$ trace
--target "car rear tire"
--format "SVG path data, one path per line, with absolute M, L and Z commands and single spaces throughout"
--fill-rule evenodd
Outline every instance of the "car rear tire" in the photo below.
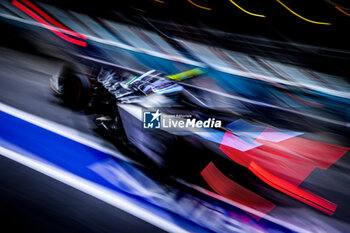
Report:
M 70 68 L 64 67 L 59 78 L 59 82 L 61 87 L 62 93 L 62 98 L 65 104 L 71 107 L 78 108 L 82 108 L 86 106 L 90 98 L 91 94 L 91 84 L 88 78 L 82 74 L 76 73 Z

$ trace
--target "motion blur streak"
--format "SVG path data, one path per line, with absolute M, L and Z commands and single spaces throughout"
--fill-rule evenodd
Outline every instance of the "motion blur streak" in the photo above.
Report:
M 212 9 L 207 7 L 201 6 L 195 3 L 190 0 L 187 0 L 189 3 L 199 8 L 206 10 L 212 10 Z
M 346 15 L 350 17 L 350 14 L 342 9 L 341 7 L 337 6 L 335 6 L 336 9 Z
M 350 8 L 347 8 L 343 6 L 338 4 L 339 3 L 335 3 L 329 0 L 325 0 L 326 2 L 330 4 L 335 6 L 339 6 L 341 8 L 345 10 L 350 10 Z
M 252 13 L 246 10 L 241 7 L 236 3 L 232 0 L 229 1 L 236 6 L 238 8 L 244 12 L 250 15 L 258 17 L 265 17 L 267 16 L 263 15 Z
M 49 120 L 45 119 L 39 117 L 20 110 L 9 106 L 0 102 L 0 111 L 6 113 L 22 120 L 38 126 L 42 128 L 55 133 L 71 140 L 103 152 L 111 155 L 125 162 L 132 163 L 132 161 L 120 153 L 109 147 L 103 146 L 103 141 L 100 139 L 79 131 L 54 122 Z
M 250 143 L 250 147 L 238 147 L 232 139 L 233 134 L 230 132 L 226 132 L 221 144 L 220 149 L 235 162 L 246 167 L 254 174 L 267 184 L 286 194 L 314 207 L 330 215 L 332 215 L 336 208 L 336 204 L 330 202 L 322 198 L 308 192 L 298 187 L 311 173 L 316 167 L 325 170 L 327 169 L 338 160 L 350 149 L 348 148 L 310 140 L 298 137 L 294 137 L 279 141 L 275 140 L 282 137 L 283 133 L 275 134 L 273 129 L 268 128 L 264 130 L 253 143 Z M 271 134 L 274 135 L 281 135 L 276 138 L 271 138 L 267 137 Z
M 158 0 L 153 0 L 156 2 L 160 3 L 164 3 L 164 1 Z
M 284 93 L 289 96 L 298 101 L 307 105 L 319 108 L 324 107 L 324 105 L 315 101 L 308 100 L 292 93 L 292 92 L 286 90 L 282 90 L 283 92 Z
M 333 215 L 334 211 L 336 210 L 337 206 L 336 204 L 331 202 L 316 195 L 306 191 L 283 180 L 273 175 L 265 170 L 254 162 L 249 163 L 249 170 L 251 171 L 264 182 L 280 191 L 301 201 L 320 210 L 326 214 Z
M 321 142 L 314 141 L 298 137 L 291 138 L 277 143 L 271 142 L 266 141 L 268 140 L 261 140 L 260 137 L 255 142 L 262 143 L 264 148 L 267 148 L 274 151 L 278 153 L 282 153 L 290 159 L 296 159 L 302 161 L 310 166 L 314 166 L 323 169 L 327 169 L 334 163 L 342 157 L 350 148 L 339 146 L 333 145 Z
M 81 34 L 73 31 L 60 23 L 53 18 L 48 15 L 35 5 L 29 1 L 27 0 L 22 0 L 22 2 L 28 6 L 42 17 L 48 21 L 55 26 L 61 29 L 66 31 L 67 34 L 86 40 L 87 38 L 87 36 Z
M 168 231 L 173 232 L 188 232 L 183 229 L 171 223 L 166 220 L 159 217 L 126 200 L 119 196 L 114 192 L 107 189 L 73 174 L 65 171 L 56 167 L 37 160 L 32 159 L 13 151 L 7 149 L 1 146 L 0 147 L 0 154 L 10 159 L 22 164 L 35 170 L 50 177 L 97 198 L 116 207 L 124 210 L 144 220 L 148 221 L 161 228 Z
M 21 10 L 43 25 L 44 27 L 48 29 L 55 34 L 65 40 L 73 44 L 74 44 L 85 47 L 87 46 L 87 43 L 83 41 L 77 40 L 73 38 L 69 37 L 62 33 L 58 30 L 49 24 L 36 14 L 32 11 L 17 1 L 15 0 L 13 0 L 12 3 L 14 5 Z
M 254 215 L 248 212 L 248 214 L 252 215 L 255 219 L 260 220 L 263 216 L 268 213 L 277 206 L 264 198 L 245 188 L 224 175 L 220 171 L 211 161 L 202 171 L 201 174 L 202 176 L 208 184 L 214 191 L 223 196 L 234 201 L 249 207 L 260 212 L 262 215 L 262 217 Z
M 289 182 L 295 185 L 300 185 L 305 178 L 317 167 L 326 170 L 347 152 L 346 148 L 342 149 L 341 147 L 331 147 L 319 142 L 315 142 L 304 139 L 301 139 L 306 141 L 300 141 L 301 138 L 293 138 L 281 143 L 275 143 L 259 140 L 258 142 L 263 143 L 263 145 L 254 148 L 247 151 L 243 151 L 233 147 L 232 145 L 226 145 L 229 143 L 223 143 L 220 145 L 220 149 L 235 162 L 245 167 L 248 167 L 251 161 L 254 161 L 271 173 L 282 177 Z M 222 142 L 226 141 L 227 135 L 231 136 L 231 133 L 226 133 Z M 302 145 L 295 145 L 299 143 Z
M 331 23 L 324 22 L 314 21 L 306 18 L 298 14 L 292 10 L 287 6 L 285 4 L 278 0 L 275 0 L 290 12 L 296 16 L 304 20 L 305 21 L 316 24 L 327 25 L 331 25 Z

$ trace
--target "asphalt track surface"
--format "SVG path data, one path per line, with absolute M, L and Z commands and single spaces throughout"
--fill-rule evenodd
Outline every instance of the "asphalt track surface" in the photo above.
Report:
M 150 224 L 71 187 L 6 158 L 0 157 L 0 221 L 4 230 L 7 226 L 14 231 L 29 232 L 143 232 L 159 232 L 159 229 Z M 61 101 L 54 97 L 49 87 L 49 78 L 61 68 L 61 62 L 50 58 L 40 57 L 3 48 L 0 48 L 0 102 L 23 111 L 77 130 L 83 133 L 94 137 L 98 143 L 117 152 L 117 148 L 101 138 L 94 130 L 94 126 L 91 120 L 92 117 L 82 112 L 71 110 L 62 105 Z M 328 222 L 342 232 L 346 232 L 350 208 L 347 202 L 347 195 L 350 191 L 350 181 L 348 176 L 339 176 L 338 170 L 342 170 L 342 174 L 348 174 L 350 161 L 349 156 L 344 156 L 341 161 L 336 162 L 338 166 L 332 167 L 326 174 L 316 170 L 306 181 L 322 193 L 332 190 L 329 196 L 339 204 L 335 220 L 322 215 L 317 215 L 317 221 Z M 305 210 L 299 219 L 307 216 L 310 212 Z M 291 214 L 294 210 L 288 210 Z
M 2 53 L 6 56 L 2 56 L 0 65 L 1 85 L 1 91 L 0 96 L 2 103 L 6 104 L 37 116 L 48 119 L 57 123 L 76 129 L 85 133 L 93 134 L 93 125 L 90 119 L 83 113 L 71 110 L 62 105 L 59 99 L 56 98 L 50 88 L 50 78 L 55 72 L 59 70 L 62 64 L 60 62 L 21 53 L 17 53 L 10 50 L 3 50 Z
M 6 232 L 141 232 L 161 232 L 162 230 L 138 218 L 89 195 L 9 159 L 0 156 L 0 214 L 1 232 L 7 228 Z M 28 55 L 2 49 L 2 53 L 0 65 L 0 96 L 1 102 L 27 112 L 79 130 L 84 133 L 94 135 L 93 127 L 88 116 L 63 107 L 48 88 L 50 75 L 59 67 L 60 63 L 43 58 L 39 58 Z M 106 147 L 116 148 L 103 140 Z
M 147 232 L 163 232 L 160 229 L 136 217 L 114 207 L 102 201 L 60 182 L 11 160 L 0 156 L 0 208 L 1 228 L 6 232 L 138 232 L 142 231 Z

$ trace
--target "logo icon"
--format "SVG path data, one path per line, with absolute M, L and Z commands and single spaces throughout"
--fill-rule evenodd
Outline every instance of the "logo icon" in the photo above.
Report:
M 157 110 L 156 112 L 152 111 L 147 111 L 143 112 L 143 127 L 146 129 L 157 129 L 161 128 L 161 114 L 157 108 Z

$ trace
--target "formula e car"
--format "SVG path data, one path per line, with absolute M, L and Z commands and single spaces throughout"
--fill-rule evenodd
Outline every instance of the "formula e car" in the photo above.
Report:
M 65 66 L 51 81 L 52 90 L 68 105 L 75 108 L 81 108 L 96 114 L 95 122 L 99 129 L 132 150 L 136 158 L 144 155 L 161 168 L 166 168 L 170 173 L 202 186 L 239 205 L 243 205 L 256 211 L 253 217 L 259 219 L 279 205 L 286 205 L 286 198 L 293 198 L 327 214 L 331 215 L 336 211 L 337 205 L 320 194 L 303 187 L 302 183 L 316 168 L 326 170 L 347 152 L 348 148 L 308 139 L 302 132 L 289 128 L 281 128 L 269 123 L 267 117 L 273 118 L 273 109 L 262 109 L 254 103 L 244 103 L 239 99 L 215 89 L 214 85 L 210 88 L 197 85 L 195 81 L 205 77 L 203 69 L 195 69 L 167 76 L 155 70 L 151 70 L 141 74 L 137 74 L 112 68 L 97 67 L 88 72 L 80 72 L 70 66 Z M 260 111 L 268 112 L 262 115 L 256 113 Z

